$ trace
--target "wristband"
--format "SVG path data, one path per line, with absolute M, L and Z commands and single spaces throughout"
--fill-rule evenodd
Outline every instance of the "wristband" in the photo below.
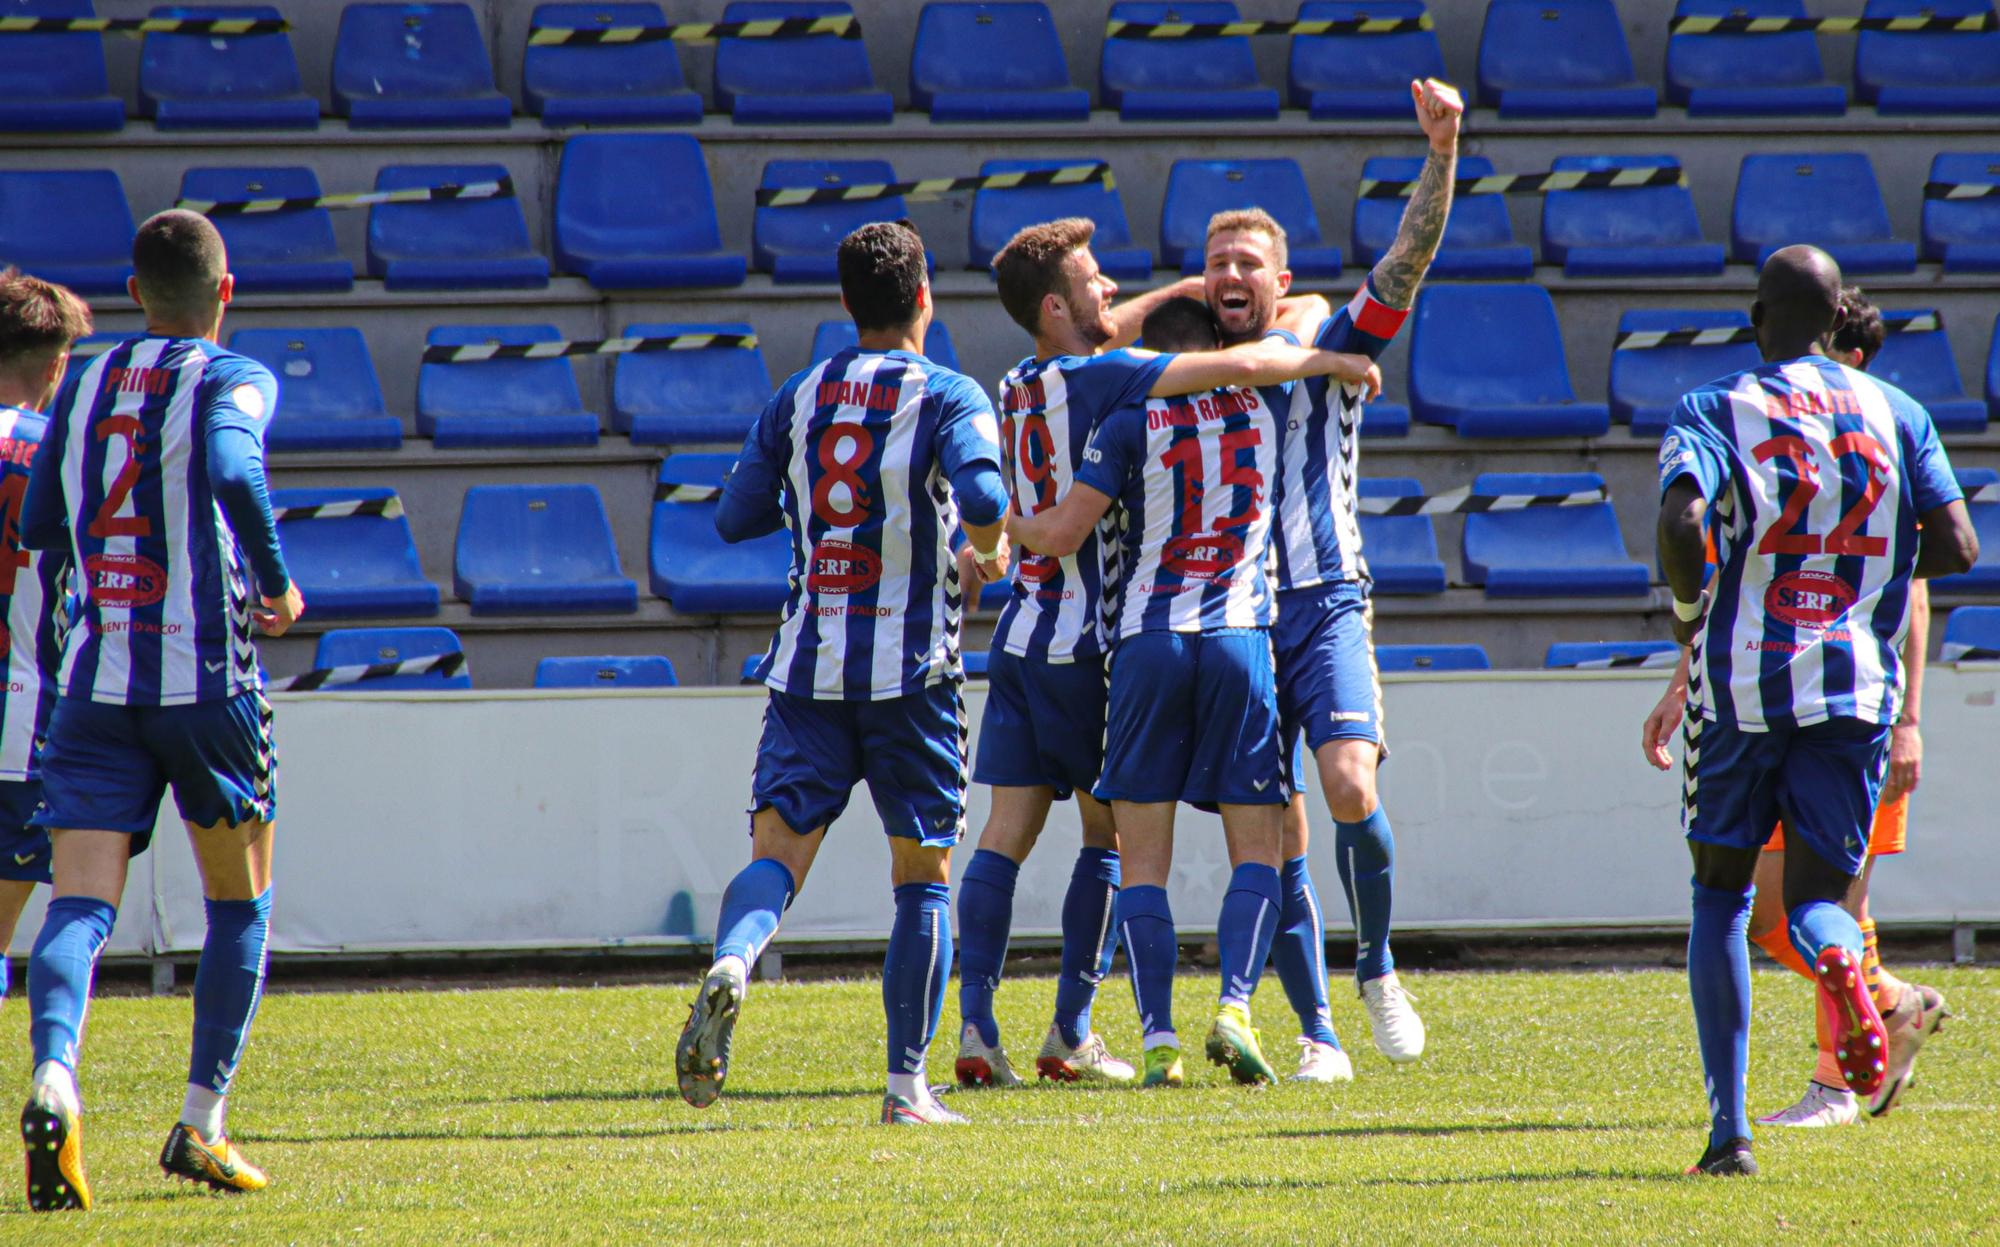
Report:
M 998 546 L 990 550 L 982 551 L 968 542 L 977 561 L 984 563 L 990 563 L 996 561 L 1000 555 Z
M 1693 622 L 1702 616 L 1704 609 L 1704 603 L 1699 600 L 1693 603 L 1683 602 L 1676 598 L 1673 602 L 1673 609 L 1677 619 L 1683 622 Z

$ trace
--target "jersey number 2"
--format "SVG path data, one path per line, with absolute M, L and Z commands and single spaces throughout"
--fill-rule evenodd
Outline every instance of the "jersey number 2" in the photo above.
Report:
M 146 538 L 152 534 L 150 520 L 143 516 L 121 517 L 117 515 L 140 478 L 145 426 L 139 418 L 128 415 L 109 416 L 98 422 L 93 431 L 94 440 L 104 442 L 115 437 L 126 441 L 126 457 L 124 463 L 87 530 L 91 537 L 102 539 L 116 537 Z
M 1771 438 L 1752 449 L 1759 462 L 1784 459 L 1792 463 L 1797 481 L 1779 516 L 1766 529 L 1756 548 L 1760 554 L 1794 555 L 1879 556 L 1887 552 L 1887 537 L 1857 535 L 1883 496 L 1890 471 L 1889 455 L 1879 442 L 1864 433 L 1848 431 L 1821 448 L 1802 437 L 1788 435 Z M 1803 517 L 1821 488 L 1816 454 L 1826 454 L 1836 462 L 1850 453 L 1862 456 L 1868 475 L 1863 494 L 1825 537 L 1802 530 Z

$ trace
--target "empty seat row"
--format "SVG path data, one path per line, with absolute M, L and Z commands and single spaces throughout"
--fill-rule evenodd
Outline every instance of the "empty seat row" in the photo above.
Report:
M 321 634 L 316 646 L 312 668 L 323 671 L 357 668 L 376 668 L 372 674 L 317 683 L 311 691 L 463 690 L 473 688 L 473 677 L 459 636 L 448 627 L 404 627 L 336 628 Z M 656 655 L 557 655 L 538 660 L 533 687 L 550 689 L 678 687 L 679 677 L 670 659 Z M 456 655 L 461 661 L 449 665 L 424 661 Z

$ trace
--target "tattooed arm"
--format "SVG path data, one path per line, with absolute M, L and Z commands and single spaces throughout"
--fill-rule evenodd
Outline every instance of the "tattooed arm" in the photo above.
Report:
M 1376 295 L 1391 308 L 1411 308 L 1423 277 L 1436 254 L 1450 212 L 1456 169 L 1458 129 L 1464 106 L 1456 90 L 1442 83 L 1431 80 L 1411 84 L 1417 116 L 1431 144 L 1429 153 L 1392 245 L 1372 271 Z

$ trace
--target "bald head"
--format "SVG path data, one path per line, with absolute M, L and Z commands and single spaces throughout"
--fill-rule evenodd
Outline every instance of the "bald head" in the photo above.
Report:
M 1757 298 L 1751 314 L 1767 359 L 1789 358 L 1808 353 L 1812 344 L 1833 331 L 1840 324 L 1842 307 L 1842 278 L 1836 261 L 1824 251 L 1809 245 L 1794 245 L 1777 250 L 1765 262 L 1759 274 Z
M 132 253 L 138 299 L 153 319 L 184 320 L 214 319 L 226 297 L 221 291 L 228 267 L 223 240 L 213 224 L 201 214 L 172 208 L 149 217 L 137 230 Z

